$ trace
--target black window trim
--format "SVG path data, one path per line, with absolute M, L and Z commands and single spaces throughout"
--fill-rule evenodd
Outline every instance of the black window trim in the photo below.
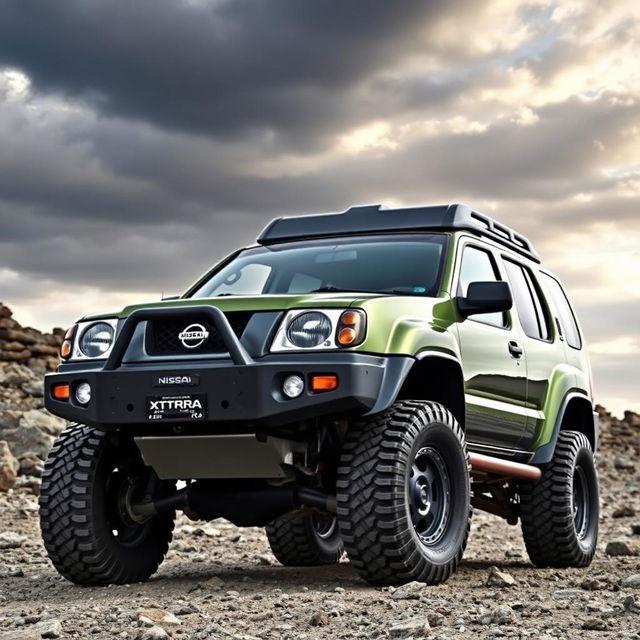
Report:
M 534 308 L 539 331 L 541 332 L 542 327 L 540 323 L 542 319 L 538 315 L 538 309 L 535 303 L 536 297 L 540 303 L 543 313 L 547 313 L 547 319 L 548 332 L 550 337 L 546 339 L 539 337 L 529 336 L 525 331 L 520 317 L 516 308 L 516 315 L 518 315 L 518 321 L 523 333 L 526 338 L 549 344 L 554 344 L 556 337 L 557 329 L 553 326 L 551 309 L 540 285 L 532 269 L 527 265 L 516 259 L 509 254 L 501 253 L 501 260 L 510 262 L 522 268 L 525 274 L 525 280 L 530 294 L 534 303 Z M 532 284 L 536 291 L 531 290 Z
M 558 277 L 544 269 L 539 269 L 539 272 L 557 283 L 566 301 L 576 327 L 577 334 L 579 339 L 580 345 L 577 347 L 569 343 L 567 336 L 567 331 L 559 314 L 553 314 L 556 321 L 561 327 L 564 340 L 568 347 L 580 352 L 584 349 L 585 343 L 581 327 L 571 301 L 568 296 L 564 287 Z
M 460 281 L 460 275 L 464 250 L 469 246 L 476 248 L 488 254 L 493 261 L 493 265 L 501 281 L 508 282 L 502 270 L 496 255 L 496 251 L 492 245 L 487 244 L 480 242 L 475 238 L 467 235 L 460 235 L 457 247 L 456 261 L 452 285 L 450 293 L 451 297 L 456 297 Z M 506 325 L 500 326 L 482 321 L 471 316 L 467 317 L 466 320 L 478 323 L 484 326 L 508 332 L 513 332 L 514 326 L 511 310 L 502 313 L 506 319 Z

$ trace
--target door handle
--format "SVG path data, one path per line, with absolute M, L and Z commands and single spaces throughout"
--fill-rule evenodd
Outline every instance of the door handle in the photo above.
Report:
M 509 341 L 508 345 L 509 351 L 512 357 L 519 359 L 524 354 L 522 347 L 520 347 L 516 341 Z

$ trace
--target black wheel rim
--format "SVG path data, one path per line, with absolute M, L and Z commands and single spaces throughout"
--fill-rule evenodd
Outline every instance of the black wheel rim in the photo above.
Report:
M 586 535 L 589 522 L 589 492 L 587 480 L 585 472 L 581 466 L 576 466 L 574 473 L 573 482 L 572 509 L 576 534 L 581 541 Z
M 335 517 L 331 518 L 319 518 L 314 515 L 312 517 L 312 523 L 315 533 L 320 539 L 325 540 L 329 539 L 333 535 L 336 530 L 337 525 L 337 521 Z
M 121 546 L 135 547 L 145 538 L 147 531 L 147 522 L 135 522 L 131 517 L 127 505 L 131 501 L 134 491 L 134 485 L 124 471 L 115 467 L 109 475 L 106 486 L 107 515 L 108 525 L 113 536 Z
M 433 447 L 423 447 L 417 451 L 411 465 L 408 481 L 408 499 L 410 515 L 415 532 L 424 546 L 430 546 L 439 541 L 445 531 L 449 516 L 451 501 L 451 482 L 445 461 L 439 452 Z

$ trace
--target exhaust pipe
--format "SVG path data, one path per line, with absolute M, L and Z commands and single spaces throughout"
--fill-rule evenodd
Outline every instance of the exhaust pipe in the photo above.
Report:
M 506 460 L 471 452 L 469 456 L 472 471 L 478 471 L 500 476 L 504 476 L 535 481 L 539 480 L 542 474 L 541 469 L 535 466 Z

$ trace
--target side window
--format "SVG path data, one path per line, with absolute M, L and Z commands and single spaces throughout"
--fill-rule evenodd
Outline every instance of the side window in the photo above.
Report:
M 493 257 L 488 252 L 473 246 L 464 246 L 462 260 L 459 277 L 457 296 L 466 296 L 468 287 L 471 282 L 486 281 L 496 281 L 500 280 Z M 473 320 L 494 326 L 501 327 L 506 327 L 506 315 L 503 313 L 478 314 L 470 316 Z
M 569 303 L 566 295 L 558 281 L 546 274 L 542 273 L 541 275 L 546 289 L 552 301 L 557 314 L 568 345 L 577 349 L 582 349 L 582 341 L 574 314 Z
M 544 340 L 549 339 L 549 329 L 546 316 L 536 288 L 528 269 L 508 259 L 504 259 L 504 262 L 521 325 L 526 335 L 532 338 Z

